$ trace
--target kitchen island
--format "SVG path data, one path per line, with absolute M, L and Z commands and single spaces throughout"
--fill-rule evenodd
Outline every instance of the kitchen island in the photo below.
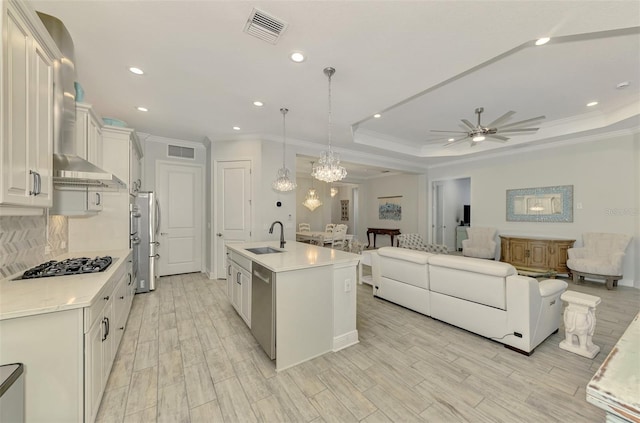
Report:
M 358 342 L 358 333 L 356 327 L 356 291 L 354 285 L 357 279 L 357 267 L 360 255 L 288 240 L 284 248 L 279 248 L 279 242 L 262 242 L 239 244 L 227 244 L 229 256 L 239 256 L 253 265 L 253 283 L 263 283 L 264 277 L 256 273 L 256 268 L 265 269 L 270 272 L 273 285 L 273 313 L 269 315 L 273 320 L 276 370 L 280 371 L 331 351 L 337 351 Z M 256 307 L 251 307 L 254 311 L 247 323 L 260 343 L 255 331 L 264 326 L 263 315 L 256 316 Z M 280 252 L 257 254 L 247 249 L 269 247 Z M 235 279 L 229 286 L 229 290 L 234 288 Z M 239 277 L 237 281 L 252 283 Z M 264 303 L 261 298 L 256 298 L 259 302 Z M 231 299 L 232 293 L 228 292 Z

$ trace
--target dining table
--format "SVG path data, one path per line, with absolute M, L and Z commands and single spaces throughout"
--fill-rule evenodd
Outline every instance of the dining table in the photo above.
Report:
M 333 232 L 315 231 L 303 231 L 301 232 L 296 232 L 296 240 L 301 242 L 305 242 L 310 241 L 315 238 L 322 236 L 324 240 L 324 244 L 330 244 L 333 242 L 334 236 Z M 353 238 L 353 234 L 346 234 L 345 239 L 350 242 Z

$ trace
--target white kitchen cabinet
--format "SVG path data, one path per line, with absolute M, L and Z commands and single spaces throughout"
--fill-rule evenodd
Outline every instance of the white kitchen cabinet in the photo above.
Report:
M 82 103 L 76 103 L 76 150 L 79 156 L 98 167 L 101 168 L 103 164 L 103 148 L 102 121 L 90 104 Z M 103 196 L 102 191 L 88 186 L 84 195 L 86 198 L 86 209 L 97 213 L 103 209 Z
M 2 100 L 0 155 L 2 166 L 0 181 L 0 205 L 6 206 L 50 207 L 52 202 L 53 112 L 53 75 L 54 63 L 61 54 L 35 13 L 24 1 L 2 1 L 2 17 L 0 26 L 3 34 L 0 73 L 1 73 L 0 96 Z M 33 214 L 27 209 L 15 214 Z
M 65 302 L 55 307 L 55 311 L 31 315 L 0 319 L 0 357 L 7 362 L 23 362 L 28 370 L 25 380 L 25 421 L 62 422 L 94 422 L 130 310 L 134 287 L 131 278 L 131 254 L 126 250 L 123 261 L 114 262 L 106 272 L 112 272 L 100 286 L 98 294 L 93 294 L 93 300 L 83 307 L 67 308 Z M 61 296 L 55 293 L 56 286 L 62 282 L 52 280 L 47 296 Z M 63 278 L 84 278 L 83 274 Z
M 230 292 L 230 299 L 231 303 L 238 313 L 249 327 L 251 326 L 251 261 L 235 252 L 231 252 L 230 255 L 228 277 L 227 281 Z
M 130 194 L 135 194 L 141 190 L 142 184 L 142 162 L 141 162 L 143 154 L 141 145 L 137 136 L 134 132 L 131 137 L 129 162 L 130 166 L 129 175 L 129 188 Z

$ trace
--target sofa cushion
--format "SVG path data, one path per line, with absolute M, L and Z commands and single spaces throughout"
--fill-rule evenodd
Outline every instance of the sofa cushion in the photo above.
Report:
M 429 259 L 433 254 L 428 253 L 423 251 L 414 250 L 410 250 L 405 248 L 389 247 L 383 247 L 377 250 L 380 256 L 394 258 L 402 260 L 408 261 L 419 264 L 427 264 Z
M 517 274 L 515 267 L 507 263 L 481 259 L 449 255 L 436 255 L 429 257 L 429 264 L 456 269 L 465 270 L 472 272 L 481 273 L 493 276 L 504 277 Z
M 506 277 L 517 273 L 514 267 L 506 263 L 456 256 L 447 256 L 437 255 L 429 258 L 429 275 L 431 291 L 499 309 L 506 310 Z
M 421 251 L 410 250 L 402 248 L 392 247 L 382 247 L 378 251 L 381 273 L 380 275 L 382 279 L 389 279 L 414 286 L 420 288 L 429 289 L 428 260 L 433 254 Z

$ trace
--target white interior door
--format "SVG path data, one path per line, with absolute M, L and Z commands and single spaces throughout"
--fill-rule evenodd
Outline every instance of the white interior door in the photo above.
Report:
M 221 161 L 216 163 L 216 188 L 215 195 L 216 235 L 215 240 L 217 278 L 226 278 L 226 252 L 225 243 L 236 243 L 249 242 L 251 238 L 251 162 L 247 160 L 241 161 Z
M 158 272 L 160 276 L 194 272 L 200 272 L 202 268 L 202 253 L 204 249 L 202 243 L 203 224 L 202 220 L 203 212 L 203 186 L 202 182 L 203 172 L 202 166 L 178 164 L 170 162 L 158 162 L 156 166 L 156 184 L 157 196 L 160 207 L 160 233 L 159 240 L 160 244 L 157 249 L 160 256 L 158 262 Z

